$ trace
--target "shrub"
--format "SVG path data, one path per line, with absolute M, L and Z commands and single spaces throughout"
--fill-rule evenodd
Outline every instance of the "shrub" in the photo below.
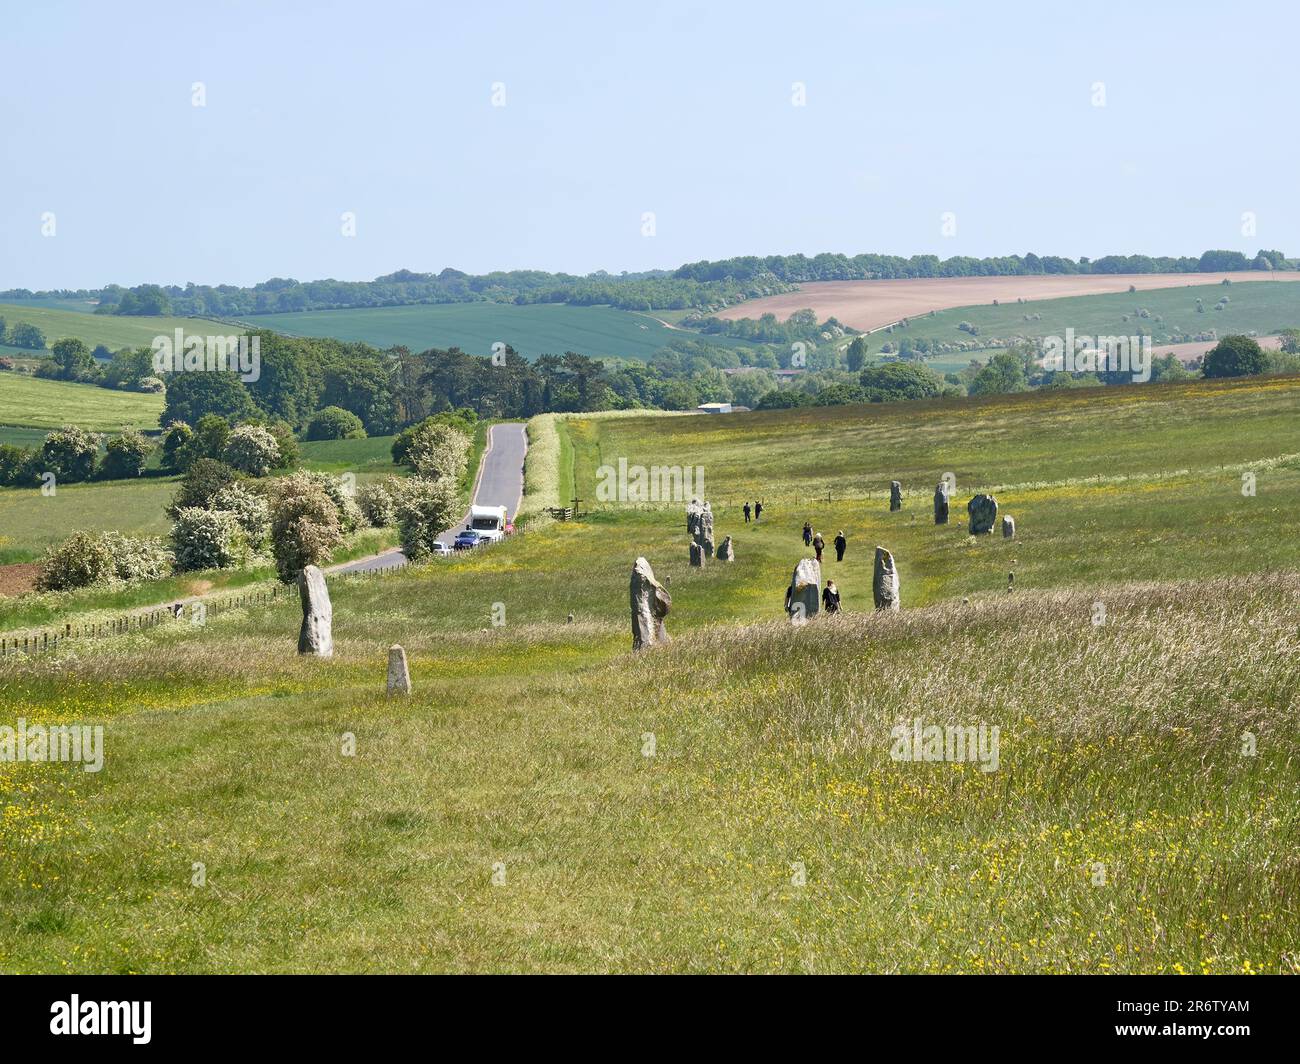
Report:
M 179 469 L 179 452 L 194 435 L 192 428 L 184 422 L 174 421 L 167 425 L 163 438 L 161 463 L 164 469 L 173 470 Z
M 0 486 L 28 486 L 34 483 L 37 477 L 37 451 L 10 444 L 0 444 Z
M 299 472 L 282 479 L 277 486 L 271 505 L 271 539 L 278 575 L 287 584 L 308 564 L 321 564 L 327 561 L 342 539 L 338 508 L 318 477 L 306 472 Z
M 404 462 L 421 478 L 435 480 L 446 477 L 458 483 L 466 468 L 471 442 L 468 435 L 449 425 L 426 422 L 417 428 L 408 440 L 404 453 Z
M 155 394 L 160 394 L 165 393 L 166 387 L 164 383 L 160 378 L 153 376 L 147 376 L 142 378 L 136 383 L 135 387 L 139 392 Z
M 137 431 L 128 431 L 109 440 L 106 446 L 106 454 L 100 468 L 100 476 L 104 479 L 124 479 L 138 477 L 142 474 L 152 447 L 148 440 Z
M 234 482 L 219 490 L 211 499 L 211 510 L 232 513 L 242 529 L 249 548 L 253 551 L 260 551 L 265 547 L 270 531 L 270 508 L 265 498 L 249 489 L 241 482 Z
M 204 458 L 196 461 L 187 471 L 181 481 L 177 492 L 167 510 L 168 515 L 174 519 L 182 508 L 193 507 L 210 508 L 213 497 L 224 488 L 238 480 L 237 474 L 229 467 L 215 460 Z
M 317 481 L 336 507 L 340 529 L 344 533 L 350 533 L 361 527 L 365 519 L 356 501 L 345 487 L 342 477 L 332 475 L 321 472 L 311 472 L 306 474 Z
M 366 522 L 372 527 L 381 528 L 393 525 L 396 517 L 396 506 L 393 496 L 384 484 L 372 482 L 358 488 L 356 501 Z
M 416 560 L 430 553 L 438 536 L 457 517 L 458 495 L 456 482 L 444 476 L 437 480 L 419 478 L 411 483 L 398 509 L 397 517 L 400 541 L 403 551 L 409 559 Z
M 316 413 L 309 421 L 306 432 L 306 440 L 362 439 L 367 435 L 362 421 L 356 414 L 337 406 L 327 406 Z
M 244 533 L 235 514 L 225 510 L 210 510 L 197 507 L 186 507 L 179 510 L 171 534 L 176 567 L 181 572 L 238 567 L 246 559 L 248 551 Z
M 224 451 L 224 457 L 227 464 L 238 471 L 254 477 L 265 477 L 280 459 L 279 445 L 270 431 L 263 427 L 255 425 L 240 425 L 231 432 Z
M 42 571 L 37 583 L 38 591 L 64 591 L 87 587 L 108 586 L 164 576 L 171 568 L 171 557 L 157 539 L 134 539 L 115 532 L 93 533 L 79 530 L 62 543 L 49 549 L 42 561 Z
M 40 459 L 43 471 L 54 472 L 58 481 L 68 483 L 89 480 L 93 473 L 101 439 L 99 435 L 74 426 L 67 426 L 48 434 L 41 448 Z

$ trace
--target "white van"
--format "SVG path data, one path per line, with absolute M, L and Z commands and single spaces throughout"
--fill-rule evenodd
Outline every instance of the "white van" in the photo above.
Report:
M 494 542 L 502 541 L 506 534 L 506 523 L 507 515 L 505 506 L 481 506 L 475 505 L 470 507 L 469 521 L 466 527 L 479 533 L 481 538 Z

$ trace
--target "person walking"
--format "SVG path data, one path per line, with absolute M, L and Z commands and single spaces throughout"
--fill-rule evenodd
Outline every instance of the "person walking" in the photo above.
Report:
M 843 530 L 840 530 L 835 538 L 834 543 L 837 555 L 837 562 L 842 562 L 847 545 L 847 541 Z
M 756 524 L 760 518 L 764 508 L 761 501 L 756 501 L 754 509 L 754 518 Z
M 813 530 L 810 522 L 806 521 L 803 526 L 802 535 L 805 546 L 810 546 L 812 542 Z
M 828 581 L 822 593 L 823 610 L 828 614 L 834 614 L 839 612 L 840 608 L 840 594 L 834 581 Z
M 747 500 L 743 506 L 744 523 L 750 523 L 751 515 L 751 508 L 750 504 Z
M 819 531 L 813 536 L 812 545 L 816 553 L 816 559 L 819 563 L 822 559 L 822 556 L 825 544 L 824 538 Z

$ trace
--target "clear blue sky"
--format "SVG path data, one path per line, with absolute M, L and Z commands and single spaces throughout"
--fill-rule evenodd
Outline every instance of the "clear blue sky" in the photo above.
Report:
M 1208 247 L 1300 253 L 1296 120 L 1298 3 L 1076 3 L 666 2 L 292 2 L 118 3 L 1 0 L 0 288 L 97 287 L 106 283 L 251 283 L 271 277 L 367 279 L 400 268 L 637 270 L 734 255 L 824 251 L 957 254 L 1196 254 Z M 356 212 L 357 236 L 340 236 L 342 212 Z M 191 106 L 192 83 L 206 84 L 207 107 Z M 806 84 L 806 107 L 791 106 L 792 82 Z M 1256 212 L 1257 236 L 1241 234 L 1244 211 Z M 944 211 L 956 214 L 956 236 L 940 234 Z M 656 236 L 640 234 L 644 211 L 655 212 Z M 492 83 L 504 82 L 506 107 L 492 107 Z M 45 212 L 55 212 L 56 236 L 40 235 Z M 1106 107 L 1093 106 L 1094 82 L 1104 82 Z

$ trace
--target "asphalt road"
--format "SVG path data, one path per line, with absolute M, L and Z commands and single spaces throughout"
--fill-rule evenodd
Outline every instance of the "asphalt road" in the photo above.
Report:
M 520 422 L 492 426 L 489 431 L 488 445 L 481 462 L 478 482 L 472 500 L 475 505 L 504 506 L 512 521 L 517 515 L 523 492 L 523 468 L 527 445 L 525 426 Z M 399 548 L 394 548 L 380 554 L 348 563 L 330 570 L 337 573 L 357 572 L 388 568 L 403 564 L 407 560 Z M 439 540 L 450 544 L 457 532 L 466 525 L 467 512 L 456 525 L 440 534 Z

